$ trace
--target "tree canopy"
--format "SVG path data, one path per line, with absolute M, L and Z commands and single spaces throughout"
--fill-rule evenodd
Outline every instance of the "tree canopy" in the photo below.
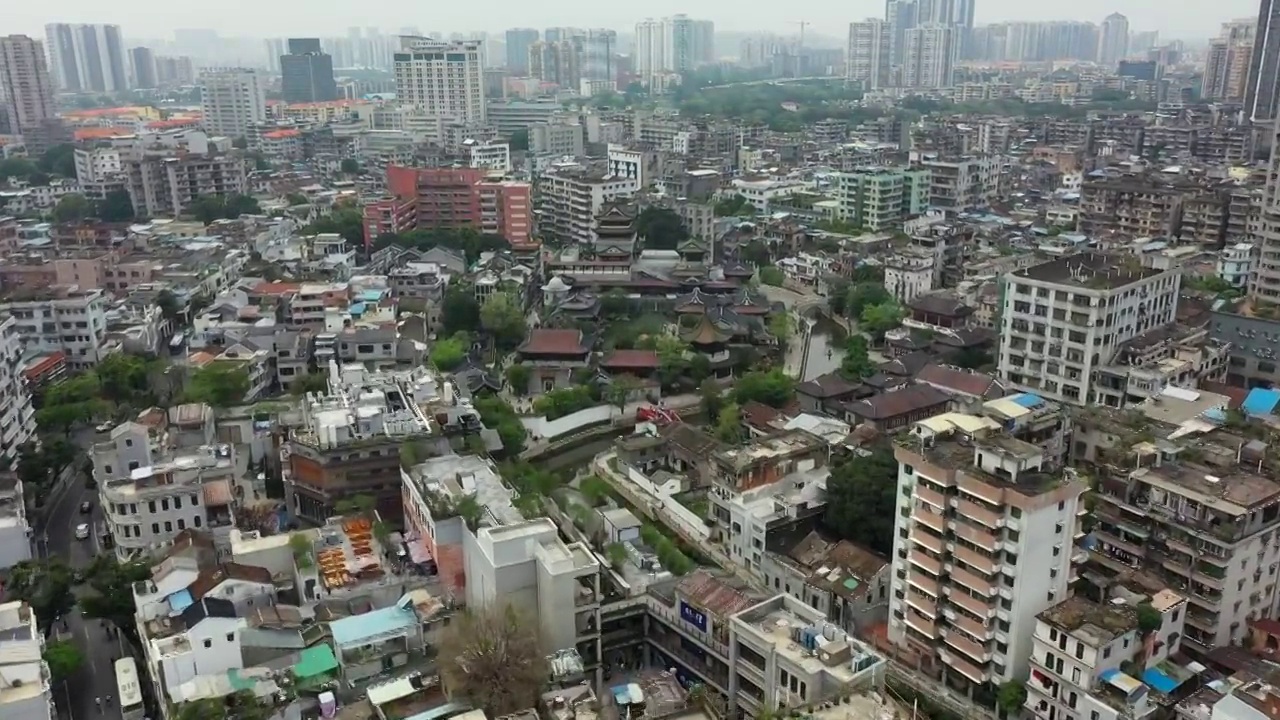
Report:
M 260 205 L 255 199 L 246 195 L 239 194 L 235 195 L 205 195 L 197 198 L 187 207 L 187 213 L 206 225 L 218 219 L 234 219 L 246 214 L 256 215 L 262 212 Z
M 250 389 L 250 378 L 248 369 L 244 364 L 231 362 L 213 362 L 198 369 L 190 375 L 184 393 L 185 401 L 203 403 L 218 408 L 231 407 L 244 401 L 246 395 Z
M 458 283 L 450 283 L 446 291 L 440 314 L 444 334 L 452 336 L 460 332 L 468 332 L 473 331 L 480 326 L 480 304 L 476 299 L 473 290 L 470 286 Z
M 73 610 L 76 601 L 73 591 L 73 574 L 71 568 L 59 558 L 54 557 L 44 561 L 30 560 L 22 561 L 11 567 L 4 586 L 7 597 L 21 600 L 29 604 L 36 615 L 38 627 L 45 636 L 56 621 Z
M 364 222 L 362 213 L 358 208 L 343 207 L 334 209 L 327 215 L 319 218 L 299 230 L 300 235 L 315 235 L 329 233 L 334 233 L 343 237 L 346 241 L 354 246 L 363 247 L 364 243 Z
M 150 578 L 150 565 L 146 561 L 120 562 L 110 553 L 96 556 L 86 574 L 89 592 L 82 597 L 81 606 L 86 616 L 105 620 L 123 630 L 136 627 L 136 608 L 132 590 L 134 583 Z
M 432 345 L 429 355 L 432 365 L 442 372 L 447 372 L 456 368 L 465 361 L 469 345 L 469 339 L 465 337 L 465 333 L 461 333 L 457 336 L 439 340 Z
M 106 222 L 126 222 L 135 220 L 135 213 L 133 204 L 128 191 L 121 189 L 116 189 L 108 192 L 98 204 L 96 209 L 98 218 Z
M 59 681 L 65 680 L 74 674 L 84 662 L 85 658 L 83 654 L 75 644 L 69 641 L 53 641 L 46 644 L 43 654 L 43 658 L 48 665 L 54 680 Z
M 886 556 L 892 554 L 896 511 L 898 464 L 891 448 L 887 446 L 877 446 L 868 457 L 854 455 L 839 461 L 833 466 L 827 484 L 827 504 L 823 524 L 841 537 L 874 550 Z
M 503 452 L 509 457 L 518 456 L 524 449 L 527 432 L 513 408 L 498 396 L 487 396 L 478 398 L 475 402 L 475 408 L 480 413 L 482 421 L 486 427 L 496 430 L 504 446 Z
M 506 715 L 537 705 L 550 671 L 538 629 L 537 620 L 524 611 L 508 605 L 466 609 L 454 617 L 441 636 L 439 659 L 441 677 L 450 697 L 482 710 L 491 718 Z
M 777 408 L 782 408 L 791 402 L 795 395 L 795 380 L 787 375 L 785 371 L 779 368 L 774 370 L 749 372 L 742 376 L 734 387 L 734 401 L 740 405 L 755 401 Z
M 735 79 L 726 81 L 707 74 L 698 73 L 676 91 L 674 98 L 682 116 L 694 117 L 702 115 L 736 119 L 748 124 L 762 124 L 780 132 L 797 132 L 807 124 L 826 119 L 846 120 L 855 125 L 885 114 L 880 109 L 860 107 L 857 102 L 862 96 L 861 91 L 847 87 L 842 81 L 826 80 L 780 84 L 733 85 L 726 87 L 713 87 L 727 82 L 742 82 Z M 794 103 L 799 107 L 794 112 L 783 107 L 787 103 Z
M 785 280 L 785 276 L 782 270 L 773 266 L 763 266 L 758 272 L 759 279 L 762 284 L 777 287 L 783 287 Z
M 52 216 L 55 221 L 60 223 L 77 222 L 94 215 L 94 206 L 84 195 L 77 193 L 73 193 L 62 196 L 52 210 Z
M 853 333 L 846 342 L 845 352 L 839 372 L 847 379 L 857 381 L 875 374 L 876 370 L 869 357 L 869 346 L 866 338 L 860 333 Z
M 527 326 L 524 311 L 518 299 L 510 293 L 498 292 L 489 297 L 481 308 L 480 313 L 481 326 L 490 334 L 498 347 L 505 350 L 515 349 L 524 339 L 527 332 Z
M 747 198 L 739 193 L 734 195 L 720 200 L 714 205 L 714 214 L 718 217 L 749 216 L 755 214 L 755 208 Z
M 636 221 L 636 231 L 638 236 L 643 238 L 645 249 L 657 249 L 674 250 L 681 243 L 688 239 L 689 235 L 679 215 L 669 209 L 652 206 L 641 211 Z

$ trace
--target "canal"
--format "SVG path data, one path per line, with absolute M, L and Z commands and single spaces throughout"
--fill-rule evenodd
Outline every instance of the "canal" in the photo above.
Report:
M 816 323 L 810 336 L 806 363 L 800 381 L 807 381 L 839 369 L 843 360 L 846 332 L 840 325 L 825 318 L 821 318 Z

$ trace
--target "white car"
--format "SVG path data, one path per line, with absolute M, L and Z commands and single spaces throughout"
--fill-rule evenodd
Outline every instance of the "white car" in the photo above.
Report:
M 75 537 L 79 540 L 84 540 L 89 538 L 90 531 L 88 524 L 81 523 L 75 528 Z

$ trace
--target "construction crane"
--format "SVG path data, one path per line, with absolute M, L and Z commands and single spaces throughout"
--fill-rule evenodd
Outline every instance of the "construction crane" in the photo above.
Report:
M 800 30 L 799 39 L 799 49 L 802 50 L 803 48 L 805 30 L 811 23 L 807 21 L 789 21 L 788 24 L 798 25 Z
M 789 21 L 789 24 L 798 25 L 800 30 L 798 43 L 795 56 L 795 63 L 794 76 L 799 77 L 803 74 L 802 69 L 804 62 L 803 56 L 805 29 L 812 23 L 802 20 L 800 21 Z

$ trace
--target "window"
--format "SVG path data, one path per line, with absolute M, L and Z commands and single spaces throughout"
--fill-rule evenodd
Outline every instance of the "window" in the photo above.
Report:
M 1111 648 L 1108 644 L 1103 650 L 1102 657 L 1105 659 L 1110 657 L 1111 653 Z
M 227 633 L 226 638 L 228 642 L 233 642 L 235 641 L 235 637 L 234 633 Z
M 152 530 L 153 534 L 159 534 L 160 530 L 159 529 L 159 524 L 157 523 L 153 523 L 152 526 Z
M 180 517 L 177 521 L 177 526 L 179 530 L 184 530 L 185 528 L 185 520 L 181 518 Z
M 199 506 L 199 495 L 194 493 L 191 497 L 191 501 L 193 506 Z
M 181 496 L 178 496 L 173 499 L 173 506 L 175 510 L 182 508 L 182 503 Z
M 109 475 L 112 474 L 113 470 L 111 465 L 104 465 L 104 470 L 105 474 Z
M 128 438 L 126 438 L 125 442 L 125 446 L 130 448 L 133 447 L 133 440 Z
M 172 522 L 170 521 L 165 521 L 164 525 L 165 527 L 165 531 L 168 532 L 172 532 L 173 527 L 172 526 Z
M 154 499 L 153 501 L 149 501 L 148 505 L 150 514 L 157 512 L 157 508 Z
M 193 524 L 195 528 L 200 528 L 202 524 L 202 519 L 197 515 L 193 520 Z
M 203 642 L 203 646 L 206 648 L 211 648 L 212 646 L 212 640 L 206 638 Z
M 807 688 L 806 683 L 802 681 L 799 685 L 799 693 L 802 700 L 805 700 L 807 695 Z
M 1079 668 L 1072 668 L 1072 681 L 1077 684 L 1080 682 L 1081 672 Z
M 168 498 L 163 498 L 161 501 L 161 507 L 163 511 L 167 511 L 170 509 L 169 502 Z

